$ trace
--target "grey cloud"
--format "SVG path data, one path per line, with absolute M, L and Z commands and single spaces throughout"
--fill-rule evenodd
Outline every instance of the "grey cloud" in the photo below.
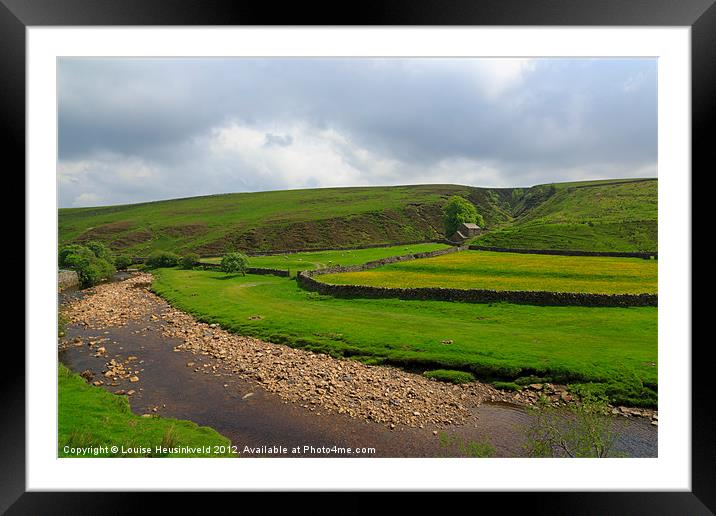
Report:
M 290 146 L 294 140 L 290 134 L 283 135 L 279 135 L 268 133 L 265 136 L 265 141 L 264 145 L 267 147 L 273 146 L 284 147 Z
M 61 59 L 58 66 L 59 146 L 60 165 L 103 157 L 108 165 L 87 174 L 85 186 L 60 184 L 60 205 L 72 205 L 82 194 L 105 191 L 102 204 L 240 190 L 278 189 L 287 187 L 285 174 L 257 176 L 252 163 L 215 157 L 205 150 L 207 135 L 231 122 L 263 131 L 265 147 L 278 151 L 298 145 L 297 135 L 289 130 L 298 122 L 313 132 L 334 130 L 348 139 L 334 147 L 348 165 L 358 166 L 363 162 L 356 149 L 375 157 L 396 162 L 390 181 L 403 184 L 447 160 L 470 160 L 490 164 L 500 171 L 498 186 L 521 185 L 574 179 L 569 174 L 610 173 L 618 177 L 655 169 L 657 152 L 656 59 L 540 59 L 501 94 L 489 95 L 481 86 L 495 80 L 489 73 L 475 73 L 475 60 L 401 59 L 89 59 Z M 140 185 L 113 175 L 111 164 L 133 159 L 149 164 L 166 182 L 147 179 Z M 367 185 L 386 180 L 384 175 L 364 170 L 360 179 Z M 305 185 L 324 186 L 319 179 L 311 178 Z M 440 177 L 441 181 L 458 182 L 456 178 Z

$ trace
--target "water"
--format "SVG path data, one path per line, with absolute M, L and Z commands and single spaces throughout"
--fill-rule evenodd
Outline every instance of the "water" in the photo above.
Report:
M 130 407 L 136 414 L 155 413 L 165 417 L 190 420 L 213 428 L 231 440 L 241 453 L 245 447 L 277 446 L 288 450 L 285 454 L 267 453 L 247 454 L 252 456 L 421 457 L 466 456 L 465 445 L 470 442 L 489 443 L 497 457 L 525 456 L 525 430 L 531 423 L 532 415 L 516 405 L 487 403 L 475 408 L 466 424 L 443 429 L 428 427 L 422 429 L 397 426 L 394 431 L 382 425 L 316 409 L 312 412 L 296 404 L 286 403 L 277 395 L 264 390 L 259 384 L 235 377 L 217 360 L 204 356 L 172 351 L 181 341 L 162 336 L 160 321 L 142 320 L 122 327 L 94 330 L 79 326 L 67 326 L 65 338 L 70 341 L 79 336 L 84 344 L 59 351 L 59 360 L 76 372 L 90 370 L 96 378 L 104 380 L 105 363 L 112 358 L 122 362 L 132 355 L 138 357 L 135 362 L 140 381 L 135 383 L 124 380 L 102 387 L 110 391 L 134 389 L 137 393 L 129 397 Z M 644 420 L 617 418 L 615 422 L 619 434 L 615 451 L 630 457 L 655 457 L 657 453 L 657 429 Z M 311 452 L 311 448 L 375 448 L 374 452 L 355 455 L 343 450 L 328 454 Z M 107 356 L 97 357 L 85 342 L 99 337 L 109 339 L 101 344 L 107 349 Z M 60 296 L 62 301 L 82 296 L 82 291 L 65 291 Z M 217 365 L 216 371 L 204 364 Z M 187 362 L 194 362 L 195 366 L 187 367 Z

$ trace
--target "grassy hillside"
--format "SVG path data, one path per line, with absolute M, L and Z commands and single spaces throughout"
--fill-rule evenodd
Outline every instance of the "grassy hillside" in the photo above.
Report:
M 222 254 L 228 250 L 258 251 L 321 248 L 339 248 L 376 244 L 398 244 L 442 238 L 442 207 L 451 195 L 462 195 L 476 205 L 490 231 L 476 240 L 481 244 L 509 247 L 602 250 L 657 250 L 657 181 L 607 180 L 598 182 L 568 183 L 522 188 L 489 189 L 455 185 L 426 185 L 314 189 L 216 195 L 129 205 L 59 210 L 59 244 L 100 239 L 114 249 L 141 256 L 158 249 L 181 253 L 192 251 L 205 256 Z
M 606 181 L 544 185 L 531 188 L 518 198 L 514 205 L 514 220 L 477 238 L 472 242 L 482 245 L 503 247 L 545 249 L 571 249 L 601 251 L 657 251 L 658 231 L 657 219 L 658 181 L 654 180 L 641 180 Z
M 315 248 L 335 248 L 374 244 L 392 244 L 442 238 L 442 206 L 450 195 L 463 195 L 477 205 L 487 222 L 494 225 L 509 221 L 508 190 L 497 191 L 454 185 L 417 185 L 392 187 L 339 188 L 230 194 L 117 206 L 59 210 L 59 235 L 61 244 L 75 241 L 102 240 L 115 249 L 143 256 L 152 250 L 195 251 L 203 255 L 221 254 L 229 249 L 252 251 Z

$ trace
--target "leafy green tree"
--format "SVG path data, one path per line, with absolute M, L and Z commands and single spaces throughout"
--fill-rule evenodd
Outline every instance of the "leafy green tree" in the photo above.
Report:
M 223 256 L 221 262 L 221 270 L 228 274 L 238 274 L 245 275 L 248 265 L 248 257 L 242 253 L 234 252 L 230 252 Z
M 480 226 L 484 226 L 484 219 L 477 211 L 474 205 L 464 198 L 459 196 L 452 196 L 448 201 L 444 209 L 444 216 L 443 221 L 446 234 L 449 237 L 454 234 L 460 224 L 465 223 L 475 223 Z

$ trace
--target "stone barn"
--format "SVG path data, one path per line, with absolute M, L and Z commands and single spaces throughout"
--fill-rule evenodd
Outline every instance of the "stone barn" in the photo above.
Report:
M 482 231 L 482 228 L 476 224 L 472 223 L 463 223 L 458 226 L 456 231 L 450 238 L 451 241 L 461 243 L 472 237 L 479 235 Z

